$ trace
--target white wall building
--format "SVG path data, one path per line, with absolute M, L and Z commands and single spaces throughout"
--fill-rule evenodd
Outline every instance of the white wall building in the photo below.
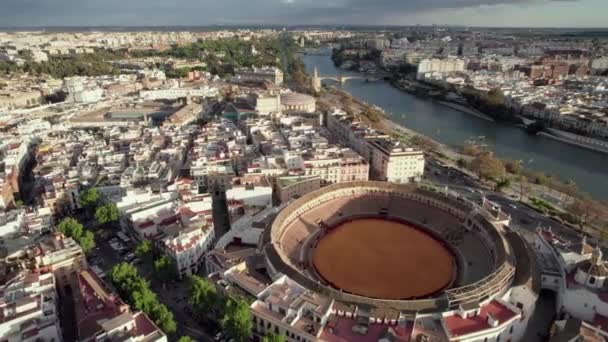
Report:
M 204 263 L 204 255 L 213 247 L 214 235 L 214 231 L 212 222 L 206 222 L 202 225 L 203 220 L 199 222 L 190 222 L 186 228 L 179 227 L 177 231 L 171 235 L 169 235 L 162 239 L 163 248 L 166 254 L 174 260 L 179 277 L 195 274 Z
M 272 204 L 272 186 L 262 186 L 246 185 L 244 186 L 235 186 L 231 188 L 226 191 L 226 196 L 227 200 L 233 200 L 242 201 L 246 206 L 267 207 Z
M 140 97 L 145 100 L 150 100 L 152 101 L 162 99 L 170 100 L 174 100 L 179 98 L 194 97 L 214 97 L 218 96 L 218 88 L 205 86 L 204 87 L 196 89 L 176 88 L 168 89 L 148 90 L 140 92 Z
M 457 58 L 437 59 L 427 59 L 421 60 L 418 65 L 417 78 L 419 80 L 424 80 L 427 74 L 435 72 L 444 73 L 461 72 L 465 70 L 465 63 L 464 59 Z
M 399 183 L 405 183 L 419 181 L 423 175 L 425 162 L 424 155 L 422 151 L 406 147 L 387 139 L 369 139 L 368 143 L 370 151 L 371 164 L 370 178 L 377 180 Z
M 3 316 L 0 322 L 0 339 L 4 341 L 25 341 L 29 342 L 40 341 L 62 341 L 61 332 L 59 325 L 59 317 L 57 311 L 57 307 L 54 277 L 52 273 L 40 274 L 29 271 L 23 271 L 0 287 L 1 298 L 0 307 Z

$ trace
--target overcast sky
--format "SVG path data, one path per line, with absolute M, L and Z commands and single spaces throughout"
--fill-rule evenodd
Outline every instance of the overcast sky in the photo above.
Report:
M 24 27 L 41 26 L 131 26 L 241 24 L 277 24 L 281 25 L 296 24 L 350 24 L 387 25 L 442 24 L 475 26 L 578 27 L 608 27 L 608 0 L 0 0 L 0 26 L 20 26 Z

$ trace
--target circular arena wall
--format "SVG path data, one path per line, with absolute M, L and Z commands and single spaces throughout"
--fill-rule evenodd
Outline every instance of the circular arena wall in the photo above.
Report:
M 276 217 L 263 236 L 263 247 L 270 273 L 284 274 L 305 288 L 342 302 L 358 305 L 367 305 L 377 308 L 410 312 L 436 312 L 458 307 L 458 305 L 495 296 L 507 290 L 513 278 L 514 266 L 509 260 L 508 245 L 494 226 L 483 218 L 471 205 L 444 194 L 409 185 L 370 181 L 342 183 L 331 185 L 307 194 L 285 207 Z M 426 288 L 404 284 L 405 291 L 395 287 L 382 289 L 373 284 L 366 284 L 365 280 L 354 289 L 347 286 L 350 280 L 339 277 L 353 277 L 354 273 L 323 269 L 319 263 L 315 264 L 315 254 L 328 236 L 345 221 L 368 218 L 397 221 L 405 224 L 446 248 L 445 251 L 453 251 L 445 238 L 458 229 L 468 229 L 472 232 L 483 235 L 484 245 L 491 251 L 493 266 L 491 272 L 475 283 L 453 287 L 458 268 L 451 264 L 448 272 L 446 266 L 455 262 L 449 261 L 443 266 L 445 271 L 433 285 Z M 429 225 L 418 212 L 429 209 L 435 221 L 441 215 L 440 224 Z M 405 284 L 418 279 L 397 279 L 392 282 Z M 363 229 L 367 231 L 356 239 L 367 239 L 373 230 Z M 400 253 L 397 249 L 392 248 L 387 260 L 393 255 Z M 358 242 L 358 249 L 366 248 L 366 242 Z M 375 248 L 386 243 L 386 239 L 380 239 Z M 341 267 L 354 267 L 344 263 Z M 374 251 L 365 251 L 368 256 Z M 415 266 L 412 272 L 420 271 Z M 383 228 L 375 225 L 375 230 Z M 355 248 L 347 253 L 355 253 Z M 414 258 L 416 251 L 411 251 Z M 453 260 L 447 256 L 445 260 Z

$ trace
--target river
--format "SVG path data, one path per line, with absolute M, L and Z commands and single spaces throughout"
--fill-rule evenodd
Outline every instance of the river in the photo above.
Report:
M 454 147 L 460 147 L 472 137 L 485 136 L 485 141 L 498 157 L 522 161 L 526 168 L 541 171 L 564 180 L 573 180 L 580 189 L 601 200 L 608 201 L 608 156 L 603 154 L 565 144 L 540 136 L 530 135 L 520 128 L 507 124 L 486 121 L 426 99 L 420 98 L 395 88 L 385 81 L 367 82 L 361 79 L 352 79 L 345 82 L 342 88 L 358 98 L 383 109 L 392 120 L 403 126 L 430 137 L 439 142 Z M 303 55 L 302 59 L 310 75 L 316 66 L 319 75 L 351 74 L 336 67 L 328 55 Z

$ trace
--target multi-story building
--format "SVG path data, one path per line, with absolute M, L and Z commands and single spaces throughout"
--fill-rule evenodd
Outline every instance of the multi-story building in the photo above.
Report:
M 256 94 L 253 99 L 254 109 L 261 115 L 269 115 L 281 113 L 281 100 L 280 95 L 262 95 Z
M 327 322 L 332 312 L 333 299 L 319 295 L 302 287 L 284 275 L 258 295 L 256 300 L 250 307 L 252 315 L 254 336 L 262 336 L 270 334 L 284 335 L 287 341 L 295 341 L 308 342 L 317 341 L 321 331 Z
M 276 183 L 276 192 L 280 203 L 285 203 L 291 199 L 300 197 L 307 193 L 311 192 L 320 188 L 321 184 L 321 178 L 317 175 L 312 175 L 310 176 L 286 176 L 277 178 Z
M 265 82 L 265 81 L 280 85 L 283 83 L 283 72 L 279 68 L 273 67 L 263 67 L 259 68 L 255 67 L 249 68 L 240 68 L 235 70 L 235 78 L 240 81 L 245 82 Z
M 29 252 L 34 260 L 36 269 L 45 272 L 53 272 L 57 285 L 59 293 L 65 293 L 70 283 L 70 278 L 74 273 L 86 268 L 87 264 L 85 256 L 80 246 L 71 238 L 66 237 L 60 233 L 55 233 L 50 236 L 45 238 L 31 248 Z
M 161 100 L 159 99 L 174 100 L 179 98 L 196 97 L 214 97 L 218 95 L 218 88 L 205 86 L 197 89 L 179 88 L 152 90 L 140 91 L 140 97 L 145 100 Z
M 31 107 L 44 103 L 44 98 L 39 90 L 32 90 L 30 91 L 0 91 L 0 110 L 7 110 L 11 109 Z
M 368 162 L 370 161 L 369 150 L 367 140 L 377 138 L 389 138 L 389 136 L 385 134 L 369 128 L 360 122 L 356 121 L 355 118 L 349 115 L 343 111 L 335 108 L 327 117 L 327 127 L 337 141 L 349 147 L 365 158 Z
M 425 80 L 427 74 L 436 72 L 441 73 L 464 72 L 466 63 L 464 59 L 458 58 L 447 58 L 445 59 L 427 59 L 421 60 L 419 64 L 418 63 L 417 79 L 421 80 Z
M 328 184 L 352 181 L 361 181 L 369 179 L 369 165 L 364 158 L 359 155 L 355 152 L 349 149 L 344 149 L 337 151 L 328 151 L 324 153 L 321 151 L 317 151 L 305 154 L 303 160 L 305 176 L 319 176 L 322 182 Z
M 280 101 L 282 109 L 282 112 L 290 114 L 307 113 L 314 113 L 316 109 L 316 99 L 310 95 L 297 93 L 285 93 L 280 95 Z
M 172 258 L 175 263 L 179 277 L 196 274 L 204 262 L 205 253 L 211 249 L 215 237 L 212 220 L 200 219 L 195 219 L 198 215 L 187 207 L 183 207 L 181 210 L 182 215 L 193 217 L 184 228 L 182 223 L 180 222 L 168 227 L 163 227 L 163 233 L 164 237 L 161 237 L 161 246 L 165 254 Z
M 52 273 L 41 274 L 30 270 L 22 270 L 0 287 L 0 340 L 5 341 L 22 341 L 26 342 L 43 341 L 63 341 L 60 328 L 54 277 Z
M 406 147 L 397 142 L 387 139 L 368 139 L 370 161 L 370 179 L 399 183 L 405 183 L 419 181 L 423 174 L 425 162 L 424 153 L 420 150 Z

